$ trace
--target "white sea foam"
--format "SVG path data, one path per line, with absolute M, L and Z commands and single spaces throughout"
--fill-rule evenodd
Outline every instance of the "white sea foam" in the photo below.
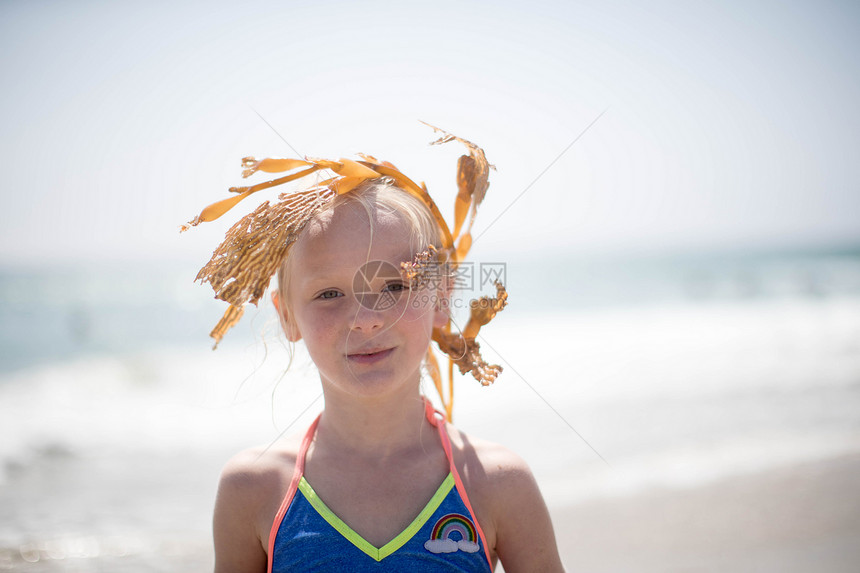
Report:
M 35 367 L 5 375 L 0 382 L 0 402 L 3 414 L 0 418 L 0 470 L 28 465 L 47 455 L 81 455 L 136 451 L 162 453 L 222 450 L 230 445 L 237 448 L 273 439 L 318 393 L 318 382 L 300 351 L 288 377 L 280 380 L 288 359 L 283 348 L 278 343 L 269 345 L 269 356 L 264 356 L 263 347 L 241 350 L 177 350 L 84 358 L 42 367 Z M 272 398 L 282 398 L 288 396 L 277 409 L 273 407 Z
M 508 367 L 492 389 L 476 389 L 461 385 L 466 396 L 457 412 L 468 429 L 503 442 L 522 454 L 558 500 L 584 499 L 591 495 L 612 495 L 654 487 L 687 486 L 782 465 L 860 450 L 860 299 L 846 298 L 826 300 L 796 300 L 670 305 L 621 311 L 573 312 L 525 320 L 486 333 L 484 348 Z

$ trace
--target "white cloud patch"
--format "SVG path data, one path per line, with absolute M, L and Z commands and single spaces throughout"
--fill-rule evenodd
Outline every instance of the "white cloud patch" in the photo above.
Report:
M 436 540 L 429 540 L 425 542 L 424 547 L 429 551 L 436 554 L 443 553 L 451 553 L 459 551 L 458 542 L 451 539 L 438 539 Z
M 424 547 L 429 551 L 436 554 L 443 553 L 452 553 L 458 551 L 462 551 L 468 553 L 474 553 L 479 551 L 479 544 L 466 540 L 456 541 L 452 539 L 439 539 L 437 540 L 429 540 L 425 542 Z

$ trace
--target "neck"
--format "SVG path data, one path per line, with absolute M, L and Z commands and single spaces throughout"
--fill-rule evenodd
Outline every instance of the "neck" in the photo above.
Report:
M 435 437 L 433 431 L 428 433 L 424 401 L 415 387 L 412 392 L 371 398 L 346 395 L 332 391 L 325 391 L 325 407 L 318 427 L 316 440 L 317 445 L 324 444 L 326 448 L 348 451 L 352 455 L 381 459 L 420 446 L 425 439 Z

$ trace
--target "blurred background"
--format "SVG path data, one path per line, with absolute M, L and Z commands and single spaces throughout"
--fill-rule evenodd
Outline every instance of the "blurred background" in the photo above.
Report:
M 194 278 L 235 216 L 178 234 L 179 227 L 239 183 L 241 157 L 374 155 L 425 181 L 443 210 L 453 205 L 457 143 L 427 147 L 435 137 L 425 121 L 480 144 L 497 169 L 474 231 L 475 281 L 460 300 L 491 292 L 479 268 L 504 269 L 511 305 L 481 336 L 485 357 L 506 367 L 491 389 L 462 378 L 454 415 L 459 427 L 517 450 L 533 467 L 553 513 L 558 541 L 568 571 L 854 571 L 860 555 L 860 383 L 860 131 L 857 4 L 846 2 L 437 2 L 432 5 L 397 2 L 10 2 L 0 3 L 2 201 L 0 245 L 0 569 L 20 571 L 183 571 L 211 569 L 210 520 L 218 473 L 232 452 L 306 427 L 320 408 L 318 381 L 300 347 L 291 370 L 270 307 L 250 311 L 213 354 L 207 335 L 224 309 Z

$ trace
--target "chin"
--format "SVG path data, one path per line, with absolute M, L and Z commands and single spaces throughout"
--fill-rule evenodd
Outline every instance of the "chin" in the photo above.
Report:
M 382 397 L 398 393 L 410 388 L 418 389 L 420 385 L 420 374 L 417 370 L 414 375 L 407 377 L 397 376 L 390 372 L 375 372 L 347 374 L 334 379 L 322 377 L 324 385 L 333 390 L 357 397 L 369 398 L 376 397 Z

